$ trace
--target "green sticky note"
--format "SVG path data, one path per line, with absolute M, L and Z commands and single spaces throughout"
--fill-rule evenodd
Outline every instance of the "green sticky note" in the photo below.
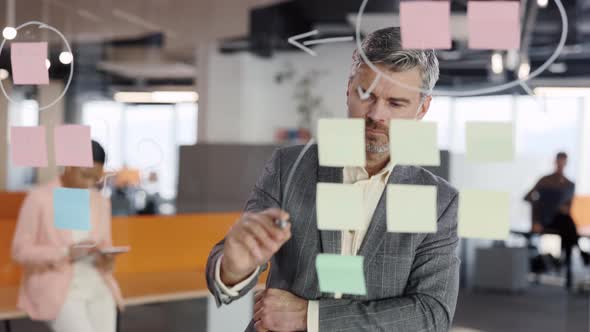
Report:
M 387 185 L 387 228 L 389 232 L 404 233 L 435 233 L 437 230 L 437 186 L 403 185 L 396 185 Z
M 328 254 L 319 254 L 316 258 L 316 269 L 317 269 L 320 291 L 326 293 L 339 293 L 357 295 L 366 295 L 366 287 L 363 266 L 364 256 L 347 256 Z
M 514 160 L 515 151 L 513 128 L 512 123 L 486 122 L 471 122 L 466 124 L 466 157 L 469 162 L 477 162 L 481 163 L 492 162 L 509 162 Z
M 477 190 L 464 190 L 460 192 L 459 201 L 458 232 L 460 237 L 499 240 L 505 240 L 508 238 L 510 229 L 510 197 L 509 193 Z
M 391 159 L 394 163 L 401 165 L 440 166 L 440 153 L 438 149 L 437 138 L 437 124 L 433 122 L 426 122 L 414 120 L 407 120 L 395 119 L 390 121 L 390 129 L 389 136 Z
M 364 167 L 366 163 L 365 138 L 365 123 L 364 119 L 320 119 L 318 123 L 318 144 L 319 162 L 321 166 L 336 167 L 357 166 Z
M 318 229 L 325 230 L 359 230 L 364 228 L 363 192 L 361 187 L 349 184 L 323 183 L 317 183 L 316 206 Z

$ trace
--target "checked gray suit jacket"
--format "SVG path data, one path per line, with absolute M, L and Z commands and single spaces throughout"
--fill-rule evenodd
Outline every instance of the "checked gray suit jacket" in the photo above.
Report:
M 321 332 L 346 331 L 449 331 L 454 313 L 458 291 L 460 262 L 456 252 L 458 242 L 457 229 L 458 192 L 442 179 L 421 168 L 412 166 L 395 166 L 389 180 L 390 184 L 432 185 L 437 187 L 438 232 L 430 234 L 388 233 L 386 223 L 386 191 L 382 194 L 358 254 L 364 256 L 364 268 L 367 290 L 366 296 L 344 295 L 342 299 L 334 299 L 334 294 L 320 292 L 315 263 L 316 256 L 320 253 L 340 254 L 341 242 L 340 231 L 321 231 L 317 229 L 316 214 L 316 186 L 317 182 L 342 183 L 342 168 L 319 167 L 316 145 L 309 149 L 296 169 L 289 192 L 283 198 L 283 191 L 289 171 L 303 146 L 277 149 L 266 165 L 245 206 L 245 211 L 258 211 L 283 205 L 285 210 L 290 213 L 292 228 L 292 237 L 272 258 L 266 287 L 285 290 L 305 299 L 319 301 L 319 328 Z M 241 291 L 237 298 L 229 298 L 221 292 L 214 279 L 215 263 L 223 251 L 223 239 L 211 251 L 207 266 L 207 283 L 219 306 L 230 303 L 250 291 L 257 284 L 257 278 Z M 254 332 L 252 321 L 245 331 Z

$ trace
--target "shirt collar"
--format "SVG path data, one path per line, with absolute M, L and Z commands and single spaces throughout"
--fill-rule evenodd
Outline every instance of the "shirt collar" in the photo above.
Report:
M 348 178 L 355 182 L 370 179 L 377 178 L 384 183 L 387 183 L 390 176 L 396 164 L 390 160 L 387 165 L 383 168 L 377 173 L 370 178 L 369 175 L 365 168 L 357 166 L 353 167 L 344 167 L 344 171 Z

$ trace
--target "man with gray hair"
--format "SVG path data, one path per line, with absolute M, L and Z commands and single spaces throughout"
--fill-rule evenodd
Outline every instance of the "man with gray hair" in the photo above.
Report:
M 302 150 L 302 146 L 277 149 L 270 159 L 247 201 L 244 213 L 221 242 L 212 249 L 207 266 L 207 283 L 219 306 L 231 303 L 253 289 L 261 272 L 271 263 L 265 290 L 255 295 L 254 318 L 245 331 L 449 331 L 454 314 L 458 290 L 459 259 L 456 254 L 458 192 L 442 179 L 419 167 L 396 165 L 389 158 L 389 124 L 392 119 L 422 119 L 428 111 L 432 97 L 430 93 L 438 79 L 439 71 L 437 59 L 433 51 L 402 50 L 399 28 L 385 28 L 372 33 L 363 41 L 362 48 L 367 58 L 383 75 L 376 73 L 357 50 L 353 56 L 353 65 L 346 94 L 349 117 L 365 119 L 366 167 L 318 167 L 317 145 L 308 150 L 295 170 L 289 192 L 283 193 L 288 174 Z M 386 188 L 388 184 L 437 186 L 437 231 L 433 233 L 387 233 L 386 214 Z M 352 184 L 362 187 L 366 228 L 354 231 L 318 231 L 316 217 L 316 186 L 319 182 Z M 321 253 L 363 256 L 367 292 L 364 296 L 322 293 L 319 288 L 315 259 Z M 290 220 L 286 228 L 277 227 L 275 220 Z

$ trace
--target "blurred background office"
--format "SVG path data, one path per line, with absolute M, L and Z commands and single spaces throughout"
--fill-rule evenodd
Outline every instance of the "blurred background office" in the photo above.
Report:
M 53 140 L 48 134 L 49 168 L 19 168 L 10 163 L 9 127 L 14 126 L 53 126 L 65 123 L 89 125 L 93 139 L 103 144 L 109 156 L 105 168 L 109 173 L 100 189 L 111 199 L 113 211 L 113 238 L 116 245 L 132 245 L 132 251 L 118 259 L 116 272 L 128 309 L 119 315 L 119 331 L 221 331 L 219 317 L 207 296 L 203 270 L 209 250 L 225 233 L 237 216 L 264 163 L 277 146 L 306 143 L 314 135 L 317 118 L 346 117 L 345 92 L 355 41 L 329 43 L 312 47 L 316 57 L 288 43 L 290 37 L 317 29 L 312 39 L 355 36 L 359 9 L 363 1 L 321 0 L 168 0 L 91 1 L 87 0 L 0 0 L 0 27 L 16 27 L 30 21 L 41 21 L 58 29 L 69 43 L 72 53 L 58 34 L 31 24 L 20 29 L 14 41 L 49 41 L 50 85 L 26 86 L 13 85 L 8 41 L 0 53 L 0 79 L 7 96 L 0 95 L 0 281 L 0 331 L 46 331 L 45 327 L 26 318 L 15 306 L 20 269 L 10 259 L 9 248 L 20 203 L 27 189 L 52 178 L 59 172 L 53 161 Z M 590 0 L 567 0 L 562 2 L 569 22 L 565 47 L 550 67 L 525 85 L 482 96 L 435 96 L 425 121 L 437 122 L 442 165 L 431 170 L 458 188 L 474 188 L 509 192 L 511 236 L 505 241 L 461 239 L 461 288 L 454 323 L 454 331 L 590 331 L 590 270 L 583 265 L 578 248 L 590 252 L 590 16 Z M 510 51 L 470 50 L 467 45 L 467 0 L 451 1 L 453 49 L 438 52 L 442 72 L 437 88 L 458 92 L 498 85 L 529 76 L 553 55 L 562 36 L 562 17 L 554 0 L 521 0 L 521 49 Z M 570 212 L 580 238 L 570 260 L 566 260 L 559 234 L 532 231 L 530 204 L 522 199 L 541 177 L 553 172 L 556 153 L 563 151 L 569 155 L 564 175 L 576 184 Z M 466 161 L 465 124 L 472 121 L 513 123 L 516 157 L 512 163 L 473 164 Z M 385 26 L 399 25 L 399 0 L 369 0 L 358 29 L 361 35 Z M 70 83 L 70 58 L 74 59 Z

